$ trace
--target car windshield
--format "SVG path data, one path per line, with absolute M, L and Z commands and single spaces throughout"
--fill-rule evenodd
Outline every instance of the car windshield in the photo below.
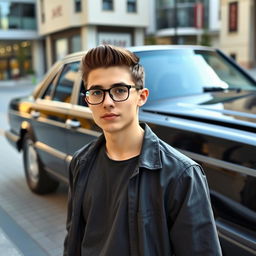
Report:
M 207 91 L 230 90 L 256 90 L 256 83 L 248 78 L 231 63 L 219 54 L 217 52 L 204 50 L 180 49 L 172 49 L 170 50 L 135 52 L 140 57 L 141 63 L 145 67 L 146 81 L 146 86 L 150 91 L 149 101 L 189 95 L 202 93 Z

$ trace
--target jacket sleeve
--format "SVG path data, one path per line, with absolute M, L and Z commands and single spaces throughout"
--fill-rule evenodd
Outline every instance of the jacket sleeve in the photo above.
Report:
M 66 256 L 68 256 L 68 242 L 70 233 L 70 229 L 72 221 L 72 202 L 74 190 L 73 187 L 73 174 L 74 168 L 76 164 L 76 157 L 74 156 L 71 161 L 69 167 L 69 188 L 68 193 L 67 212 L 66 227 L 67 233 L 64 242 L 64 251 L 63 255 Z
M 221 249 L 218 237 L 217 231 L 211 206 L 208 186 L 205 174 L 199 165 L 192 165 L 185 170 L 179 178 L 170 197 L 169 207 L 170 219 L 172 224 L 169 231 L 170 233 L 171 245 L 174 251 L 175 256 L 197 255 L 198 256 L 208 256 L 212 255 L 217 256 L 222 255 Z

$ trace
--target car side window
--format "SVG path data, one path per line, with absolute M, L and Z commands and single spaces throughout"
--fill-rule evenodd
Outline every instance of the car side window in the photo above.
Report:
M 88 105 L 86 101 L 85 100 L 85 95 L 84 97 L 85 89 L 84 83 L 85 82 L 81 81 L 80 88 L 80 92 L 78 98 L 78 105 L 88 107 Z
M 50 100 L 51 98 L 52 93 L 53 93 L 55 82 L 57 75 L 55 75 L 53 79 L 51 81 L 47 88 L 43 94 L 41 98 L 46 100 Z
M 74 62 L 65 65 L 60 75 L 57 83 L 55 89 L 53 96 L 53 100 L 55 101 L 59 101 L 63 102 L 70 103 L 71 96 L 75 80 L 76 80 L 79 70 L 79 62 Z

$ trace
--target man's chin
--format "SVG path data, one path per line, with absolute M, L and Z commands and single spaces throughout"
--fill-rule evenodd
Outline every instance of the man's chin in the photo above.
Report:
M 121 130 L 121 129 L 120 125 L 112 123 L 107 124 L 105 123 L 106 124 L 101 124 L 99 125 L 104 132 L 109 133 L 115 133 Z

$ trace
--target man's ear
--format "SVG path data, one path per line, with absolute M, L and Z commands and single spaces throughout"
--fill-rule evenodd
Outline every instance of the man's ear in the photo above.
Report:
M 140 90 L 139 98 L 138 102 L 138 106 L 140 107 L 143 106 L 146 102 L 149 95 L 149 90 L 146 88 L 142 88 L 144 89 Z

